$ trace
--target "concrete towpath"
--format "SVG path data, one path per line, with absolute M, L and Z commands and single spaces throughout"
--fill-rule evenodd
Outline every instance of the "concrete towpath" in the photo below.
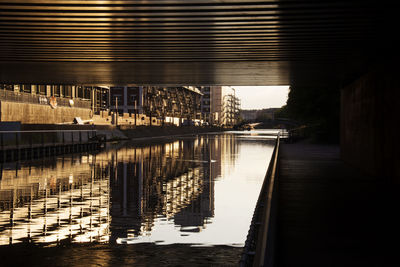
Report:
M 372 178 L 345 164 L 340 158 L 339 146 L 317 145 L 302 143 L 296 144 L 283 144 L 280 153 L 280 174 L 278 186 L 278 203 L 277 266 L 400 266 L 400 261 L 399 216 L 399 186 L 382 183 L 380 178 Z

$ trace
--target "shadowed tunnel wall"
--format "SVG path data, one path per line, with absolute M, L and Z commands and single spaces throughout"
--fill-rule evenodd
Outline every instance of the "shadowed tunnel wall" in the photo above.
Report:
M 371 71 L 345 87 L 341 91 L 341 147 L 342 159 L 346 162 L 358 168 L 367 174 L 375 176 L 383 180 L 400 184 L 400 132 L 398 131 L 400 123 L 400 106 L 398 105 L 400 96 L 399 74 L 394 72 L 394 68 L 387 67 Z

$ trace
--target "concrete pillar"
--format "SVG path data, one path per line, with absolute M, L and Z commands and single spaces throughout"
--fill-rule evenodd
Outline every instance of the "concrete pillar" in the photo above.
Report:
M 74 99 L 75 99 L 76 91 L 76 86 L 72 86 L 71 93 L 71 98 Z
M 92 87 L 91 90 L 91 108 L 93 113 L 91 114 L 94 114 L 95 98 L 96 97 L 95 90 L 96 90 L 95 87 Z
M 31 87 L 31 94 L 34 95 L 36 94 L 37 90 L 37 85 L 36 84 L 32 84 Z
M 50 85 L 46 85 L 46 95 L 47 97 L 51 96 L 51 94 L 52 86 Z
M 128 104 L 127 99 L 128 99 L 127 86 L 124 86 L 123 93 L 123 111 L 124 113 L 128 113 L 127 102 Z
M 138 106 L 139 104 L 138 108 L 138 111 L 141 115 L 143 112 L 143 86 L 140 86 L 139 89 L 139 98 L 138 96 L 139 101 Z
M 366 173 L 387 181 L 393 183 L 400 183 L 400 135 L 397 129 L 400 124 L 400 107 L 399 103 L 400 95 L 400 86 L 397 78 L 398 74 L 394 72 L 394 68 L 386 68 L 382 67 L 364 75 L 341 90 L 341 153 L 342 159 Z

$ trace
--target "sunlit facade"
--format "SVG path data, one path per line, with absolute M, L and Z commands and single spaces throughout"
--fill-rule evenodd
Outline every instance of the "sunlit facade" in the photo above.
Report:
M 200 101 L 202 94 L 196 87 L 190 86 L 177 86 L 173 87 L 151 86 L 112 86 L 110 89 L 110 103 L 109 108 L 111 112 L 116 112 L 124 118 L 119 119 L 123 123 L 131 118 L 136 116 L 135 125 L 154 125 L 173 124 L 178 126 L 183 125 L 199 125 L 201 120 L 201 109 Z
M 231 127 L 235 125 L 238 121 L 238 119 L 240 108 L 240 99 L 236 96 L 234 88 L 229 86 L 212 86 L 213 93 L 212 94 L 212 107 L 211 111 L 213 115 L 214 124 Z

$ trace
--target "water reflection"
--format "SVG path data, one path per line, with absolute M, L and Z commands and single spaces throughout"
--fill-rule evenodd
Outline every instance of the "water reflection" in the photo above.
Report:
M 7 164 L 2 166 L 0 186 L 0 245 L 26 242 L 45 243 L 60 242 L 67 239 L 76 242 L 107 241 L 109 230 L 109 180 L 106 173 L 100 168 L 96 168 L 95 159 L 91 154 L 78 157 L 60 158 L 52 162 L 48 160 L 34 165 Z
M 124 244 L 151 242 L 167 244 L 173 243 L 222 244 L 240 244 L 244 242 L 255 203 L 272 149 L 272 142 L 261 138 L 256 140 L 243 138 L 232 134 L 208 135 L 186 138 L 172 142 L 148 145 L 121 144 L 95 155 L 85 154 L 33 162 L 1 165 L 0 196 L 0 246 L 24 242 L 29 243 L 54 244 L 84 242 L 98 242 Z

